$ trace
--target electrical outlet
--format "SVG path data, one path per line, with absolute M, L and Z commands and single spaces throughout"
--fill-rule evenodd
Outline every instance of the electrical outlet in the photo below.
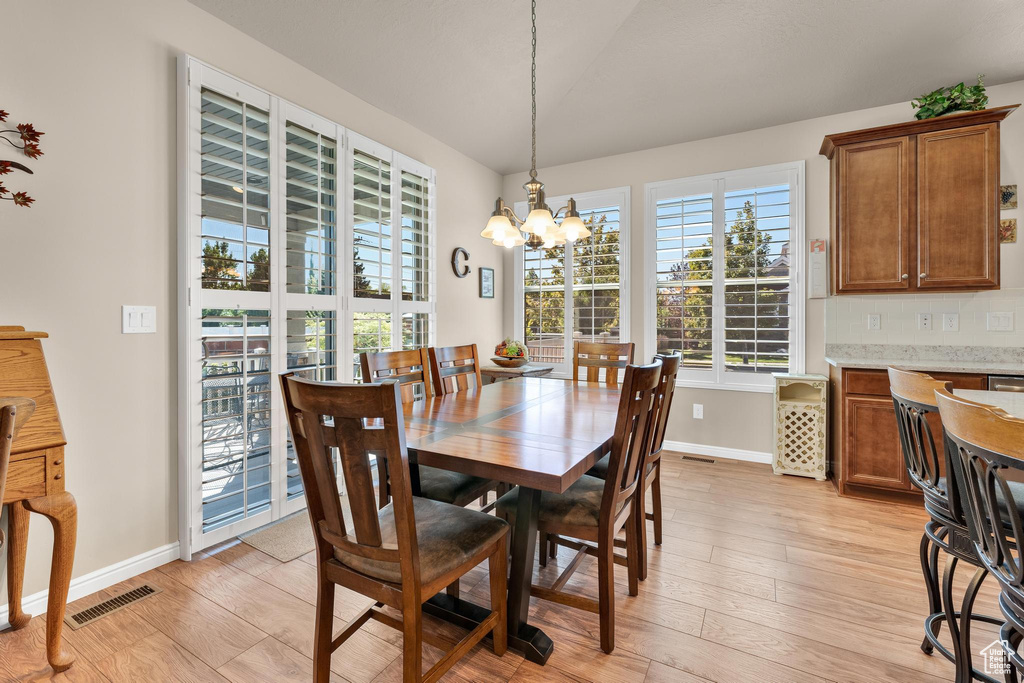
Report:
M 703 419 L 703 404 L 699 404 L 695 403 L 693 406 L 693 419 Z
M 987 315 L 987 331 L 997 331 L 1006 332 L 1013 331 L 1013 312 L 989 312 Z
M 874 313 L 872 314 L 868 314 L 867 319 L 867 330 L 880 330 L 880 314 Z
M 929 313 L 918 313 L 918 330 L 932 330 L 932 315 Z
M 959 313 L 944 313 L 942 316 L 942 331 L 947 332 L 954 332 L 959 330 Z

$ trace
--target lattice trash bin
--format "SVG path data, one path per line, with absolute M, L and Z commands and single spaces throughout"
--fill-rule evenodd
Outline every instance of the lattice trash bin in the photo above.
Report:
M 823 481 L 826 477 L 828 378 L 821 375 L 775 373 L 774 427 L 775 441 L 773 463 L 774 474 L 789 474 L 810 477 Z

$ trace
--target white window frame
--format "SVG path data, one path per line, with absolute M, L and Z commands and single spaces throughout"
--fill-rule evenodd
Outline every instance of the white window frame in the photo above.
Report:
M 725 223 L 724 193 L 732 190 L 789 182 L 791 187 L 790 208 L 790 360 L 788 373 L 803 373 L 805 369 L 805 285 L 806 258 L 805 223 L 805 161 L 798 161 L 708 174 L 645 184 L 644 245 L 644 303 L 645 357 L 653 356 L 657 348 L 657 260 L 656 251 L 657 229 L 657 203 L 662 200 L 711 191 L 713 195 L 713 231 L 712 370 L 681 369 L 677 378 L 677 386 L 713 389 L 771 393 L 774 379 L 770 373 L 725 372 L 725 306 L 724 245 Z
M 436 336 L 436 174 L 431 167 L 351 131 L 338 124 L 184 54 L 178 60 L 178 378 L 178 447 L 180 556 L 187 561 L 194 552 L 305 508 L 305 495 L 287 500 L 287 428 L 278 381 L 271 381 L 271 508 L 204 534 L 202 528 L 201 458 L 196 457 L 202 448 L 201 405 L 202 309 L 207 308 L 234 308 L 271 311 L 271 377 L 287 368 L 286 319 L 288 310 L 321 310 L 335 313 L 337 381 L 352 382 L 353 312 L 375 310 L 392 313 L 392 348 L 401 348 L 402 313 L 429 313 L 429 344 Z M 270 208 L 270 245 L 272 284 L 270 292 L 202 289 L 200 257 L 202 253 L 201 142 L 201 90 L 203 86 L 270 112 L 269 171 L 271 181 Z M 287 293 L 286 281 L 285 126 L 288 120 L 337 141 L 336 170 L 336 286 L 333 294 Z M 362 300 L 352 297 L 352 141 L 392 164 L 392 296 L 390 300 Z M 428 301 L 412 302 L 401 299 L 401 180 L 403 170 L 428 179 L 430 190 L 428 229 Z
M 607 206 L 619 206 L 620 330 L 620 343 L 630 342 L 630 276 L 630 186 L 546 198 L 547 203 L 554 211 L 566 205 L 569 198 L 575 198 L 578 211 L 586 211 Z M 565 276 L 564 319 L 567 323 L 564 332 L 564 362 L 553 364 L 552 377 L 571 378 L 572 372 L 573 342 L 571 324 L 572 319 L 573 250 L 567 245 L 564 269 Z M 525 275 L 525 256 L 523 247 L 514 250 L 514 329 L 513 338 L 520 339 L 524 333 L 525 323 L 524 283 Z M 517 215 L 525 217 L 528 208 L 526 202 L 517 202 L 514 207 Z

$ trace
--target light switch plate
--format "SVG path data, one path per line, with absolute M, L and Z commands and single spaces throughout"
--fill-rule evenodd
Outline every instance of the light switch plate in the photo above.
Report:
M 942 316 L 942 331 L 952 331 L 954 332 L 959 330 L 959 313 L 944 313 Z
M 156 332 L 156 306 L 122 306 L 122 334 L 150 334 Z
M 693 419 L 703 419 L 703 404 L 693 403 Z
M 1012 312 L 989 312 L 987 315 L 987 331 L 993 331 L 1008 332 L 1014 329 Z
M 868 314 L 867 319 L 867 330 L 880 330 L 880 314 L 874 313 L 872 314 Z

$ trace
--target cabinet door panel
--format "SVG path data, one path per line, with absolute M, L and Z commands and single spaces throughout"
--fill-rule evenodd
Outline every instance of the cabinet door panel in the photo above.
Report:
M 918 288 L 995 287 L 998 283 L 998 184 L 999 180 L 998 129 L 996 123 L 922 134 L 917 137 L 919 215 L 918 238 L 919 247 Z
M 839 256 L 837 286 L 838 292 L 904 290 L 909 287 L 910 235 L 910 140 L 907 136 L 890 139 L 847 145 L 838 149 L 838 219 L 837 223 Z
M 891 398 L 847 397 L 845 403 L 846 439 L 844 456 L 847 482 L 895 490 L 910 490 L 911 486 L 901 451 L 894 406 Z

